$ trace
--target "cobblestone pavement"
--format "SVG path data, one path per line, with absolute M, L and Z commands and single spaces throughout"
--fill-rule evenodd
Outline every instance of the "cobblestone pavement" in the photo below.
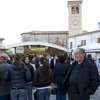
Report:
M 92 97 L 91 95 L 91 100 L 100 100 L 100 85 L 98 89 L 96 92 Z

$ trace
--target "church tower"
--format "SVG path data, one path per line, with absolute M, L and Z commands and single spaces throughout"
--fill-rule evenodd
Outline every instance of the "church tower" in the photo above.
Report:
M 68 19 L 68 27 L 69 29 L 68 28 L 69 32 L 69 36 L 74 36 L 80 34 L 82 34 L 82 0 L 68 0 L 68 10 L 69 14 Z

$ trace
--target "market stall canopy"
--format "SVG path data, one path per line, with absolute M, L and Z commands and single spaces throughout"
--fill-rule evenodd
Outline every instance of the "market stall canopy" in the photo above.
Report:
M 35 42 L 25 42 L 13 44 L 6 47 L 7 49 L 16 47 L 27 46 L 33 45 L 36 46 L 40 45 L 41 46 L 51 47 L 54 48 L 67 52 L 67 49 L 66 48 L 59 45 L 53 44 L 54 43 L 41 42 L 37 42 L 33 41 Z

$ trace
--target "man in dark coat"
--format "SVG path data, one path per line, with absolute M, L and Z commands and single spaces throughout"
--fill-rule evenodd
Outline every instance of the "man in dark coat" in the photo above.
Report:
M 69 81 L 68 96 L 69 100 L 90 100 L 90 95 L 93 95 L 98 87 L 99 83 L 99 77 L 97 69 L 95 64 L 91 62 L 86 59 L 86 55 L 85 50 L 81 48 L 77 48 L 74 52 L 74 58 L 75 62 L 72 65 L 69 71 L 70 76 L 69 74 L 68 76 L 68 72 L 65 80 L 65 83 L 64 84 L 68 83 L 68 79 Z
M 54 70 L 54 80 L 55 84 L 57 87 L 57 89 L 56 100 L 66 100 L 66 96 L 65 91 L 62 84 L 64 78 L 66 73 L 69 66 L 70 65 L 66 62 L 67 56 L 63 54 L 58 57 L 58 61 L 55 65 Z

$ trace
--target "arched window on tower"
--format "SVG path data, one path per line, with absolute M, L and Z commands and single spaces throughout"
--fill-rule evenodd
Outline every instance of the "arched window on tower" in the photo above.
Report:
M 79 14 L 79 7 L 76 7 L 76 13 Z
M 79 14 L 79 7 L 77 6 L 72 6 L 71 10 L 72 12 L 72 14 Z
M 75 7 L 73 5 L 71 9 L 73 15 L 74 13 L 75 15 Z

